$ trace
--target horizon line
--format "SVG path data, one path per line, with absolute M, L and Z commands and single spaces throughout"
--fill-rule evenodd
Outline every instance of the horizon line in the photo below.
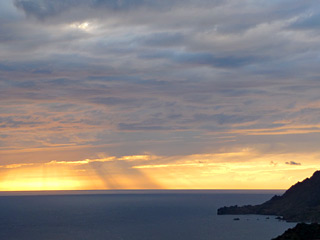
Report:
M 13 191 L 0 191 L 0 196 L 29 196 L 44 195 L 42 196 L 49 195 L 92 195 L 115 194 L 156 194 L 175 193 L 173 192 L 180 193 L 208 193 L 216 194 L 223 193 L 225 194 L 240 193 L 244 194 L 249 193 L 259 194 L 268 193 L 282 193 L 288 189 L 94 189 L 89 190 L 35 190 L 17 191 L 11 190 Z

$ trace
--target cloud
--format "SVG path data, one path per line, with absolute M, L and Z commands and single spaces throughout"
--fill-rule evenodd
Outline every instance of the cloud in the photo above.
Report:
M 88 100 L 91 102 L 99 104 L 108 105 L 125 105 L 129 106 L 132 105 L 136 106 L 143 105 L 141 104 L 145 101 L 142 99 L 135 99 L 114 97 L 98 97 Z
M 0 166 L 0 168 L 11 169 L 18 168 L 22 168 L 26 166 L 31 166 L 35 164 L 31 163 L 25 163 L 23 164 L 12 164 Z
M 171 130 L 171 126 L 170 128 L 164 127 L 166 126 L 156 125 L 152 125 L 146 126 L 145 124 L 141 123 L 133 123 L 129 124 L 123 123 L 119 123 L 118 125 L 118 129 L 121 130 L 138 131 L 152 131 L 167 130 Z
M 300 17 L 294 22 L 290 25 L 290 29 L 305 30 L 318 30 L 320 25 L 319 20 L 320 22 L 320 15 L 319 8 L 315 8 L 316 12 L 314 13 L 305 14 Z
M 284 164 L 291 165 L 297 165 L 297 166 L 301 165 L 301 163 L 293 161 L 289 161 L 291 162 L 287 162 Z
M 130 156 L 123 156 L 119 157 L 113 156 L 99 158 L 93 159 L 89 159 L 74 161 L 51 161 L 45 164 L 52 165 L 60 165 L 58 164 L 67 165 L 82 165 L 94 163 L 99 162 L 105 163 L 104 162 L 124 161 L 132 162 L 137 161 L 149 161 L 158 159 L 160 157 L 153 155 L 134 155 Z M 7 165 L 10 166 L 12 165 Z
M 221 113 L 223 114 L 215 114 L 211 115 L 203 114 L 196 114 L 194 115 L 195 121 L 200 121 L 211 122 L 213 121 L 219 124 L 219 125 L 230 124 L 238 124 L 242 123 L 251 122 L 258 120 L 260 118 L 257 116 L 252 116 L 232 115 L 228 115 Z
M 95 159 L 88 159 L 76 161 L 51 161 L 48 163 L 46 164 L 51 165 L 61 164 L 66 165 L 80 165 L 87 164 L 95 162 L 106 162 L 113 161 L 117 158 L 113 157 L 107 157 L 109 158 Z
M 236 148 L 255 147 L 263 149 L 262 154 L 285 152 L 318 152 L 319 132 L 319 54 L 320 48 L 317 21 L 319 14 L 318 2 L 313 0 L 306 3 L 297 0 L 265 1 L 211 1 L 207 0 L 189 1 L 176 0 L 170 1 L 129 0 L 117 1 L 84 1 L 16 0 L 10 3 L 1 2 L 0 39 L 1 43 L 0 78 L 0 122 L 2 136 L 0 150 L 4 162 L 36 161 L 41 162 L 64 162 L 67 155 L 69 160 L 92 159 L 96 152 L 108 152 L 116 156 L 131 156 L 149 152 L 159 155 L 184 155 L 207 152 L 232 151 Z M 62 155 L 52 153 L 53 149 Z M 170 164 L 161 162 L 154 165 Z
M 153 161 L 159 158 L 158 156 L 148 155 L 134 155 L 132 156 L 127 156 L 117 157 L 113 156 L 94 159 L 88 159 L 76 161 L 52 161 L 45 164 L 49 166 L 64 165 L 70 167 L 74 166 L 81 170 L 87 172 L 93 170 L 96 176 L 100 178 L 103 182 L 106 189 L 120 189 L 127 188 L 128 186 L 136 188 L 141 188 L 156 189 L 160 188 L 156 181 L 146 175 L 138 169 L 132 168 L 132 163 L 136 162 Z M 122 179 L 128 179 L 125 181 Z
M 173 6 L 183 3 L 189 4 L 193 1 L 189 1 L 173 0 L 174 1 L 165 0 L 160 2 L 156 1 L 148 0 L 93 0 L 89 1 L 83 0 L 73 1 L 75 0 L 65 0 L 67 1 L 58 0 L 53 2 L 49 0 L 14 0 L 15 6 L 23 10 L 27 14 L 35 17 L 41 20 L 52 17 L 58 16 L 65 12 L 71 11 L 75 8 L 93 9 L 93 10 L 97 11 L 101 10 L 108 11 L 120 12 L 125 11 L 136 10 L 140 8 L 145 8 L 149 10 L 158 11 L 164 11 L 169 9 Z M 223 1 L 219 0 L 211 1 L 207 1 L 205 0 L 204 3 L 212 5 L 220 5 Z
M 190 53 L 186 54 L 179 54 L 173 57 L 172 59 L 177 62 L 182 63 L 201 65 L 206 65 L 215 67 L 228 68 L 235 68 L 243 66 L 254 63 L 254 62 L 258 61 L 257 57 L 249 56 L 216 56 L 212 54 L 204 53 Z
M 171 189 L 182 188 L 202 189 L 207 188 L 232 189 L 236 186 L 240 189 L 246 187 L 251 189 L 262 188 L 286 188 L 298 180 L 304 179 L 306 174 L 311 174 L 317 167 L 317 155 L 302 153 L 298 154 L 292 153 L 264 154 L 259 149 L 247 148 L 239 148 L 229 151 L 215 153 L 165 156 L 146 153 L 140 155 L 108 156 L 102 154 L 98 157 L 72 161 L 53 161 L 41 163 L 17 164 L 7 164 L 0 167 L 2 182 L 0 189 L 10 190 L 12 186 L 20 190 L 41 189 L 48 187 L 52 189 L 67 189 L 71 187 L 78 189 L 86 189 L 95 187 L 101 189 L 152 189 L 167 188 Z M 305 164 L 297 169 L 287 166 L 300 164 L 296 161 L 304 157 Z M 285 163 L 281 160 L 288 158 L 294 159 L 290 162 Z M 63 184 L 63 180 L 67 180 L 67 185 Z M 280 180 L 283 185 L 278 185 Z M 240 181 L 240 185 L 235 184 Z
M 86 1 L 78 1 L 79 3 L 76 2 L 71 0 L 65 1 L 57 1 L 51 2 L 53 1 L 39 0 L 15 0 L 14 2 L 16 7 L 17 7 L 23 10 L 27 15 L 31 15 L 36 17 L 37 18 L 42 20 L 48 17 L 55 16 L 64 11 L 66 11 L 73 7 L 83 3 Z

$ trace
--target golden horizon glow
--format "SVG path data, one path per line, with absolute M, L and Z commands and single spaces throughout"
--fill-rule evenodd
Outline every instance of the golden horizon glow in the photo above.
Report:
M 285 189 L 311 175 L 317 168 L 316 160 L 318 156 L 314 155 L 304 156 L 303 165 L 299 161 L 303 155 L 291 154 L 277 154 L 261 156 L 253 149 L 245 148 L 235 152 L 231 152 L 211 154 L 197 154 L 185 156 L 167 157 L 152 155 L 137 155 L 117 157 L 113 156 L 75 161 L 52 161 L 44 163 L 13 164 L 5 165 L 0 168 L 4 172 L 1 176 L 0 191 L 33 191 L 62 190 L 92 190 L 115 189 Z M 285 160 L 290 158 L 290 162 Z
M 148 1 L 101 1 L 68 1 L 64 2 L 43 0 L 13 0 L 0 2 L 2 16 L 0 77 L 0 190 L 155 189 L 285 189 L 311 175 L 319 166 L 320 152 L 319 148 L 320 136 L 319 60 L 320 44 L 318 27 L 314 24 L 320 13 L 312 0 L 294 4 L 294 11 L 288 11 L 287 4 L 277 1 L 201 1 L 164 1 L 160 4 L 152 4 Z

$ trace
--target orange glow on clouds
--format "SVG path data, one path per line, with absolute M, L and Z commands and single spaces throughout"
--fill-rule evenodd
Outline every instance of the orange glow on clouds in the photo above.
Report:
M 214 154 L 200 154 L 185 156 L 165 157 L 150 155 L 138 155 L 118 157 L 105 157 L 97 159 L 88 159 L 76 161 L 51 161 L 47 163 L 23 164 L 15 164 L 1 166 L 0 191 L 45 190 L 79 190 L 102 189 L 284 189 L 312 174 L 317 168 L 316 155 L 305 156 L 290 154 L 267 155 L 262 157 L 252 149 L 243 149 L 239 151 Z M 302 165 L 298 159 L 304 159 Z

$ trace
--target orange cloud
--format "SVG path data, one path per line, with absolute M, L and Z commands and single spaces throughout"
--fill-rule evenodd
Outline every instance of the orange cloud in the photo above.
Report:
M 2 176 L 0 190 L 4 191 L 23 190 L 69 190 L 102 189 L 225 189 L 284 189 L 307 176 L 318 168 L 318 155 L 314 154 L 304 155 L 300 154 L 268 154 L 262 155 L 253 148 L 246 148 L 232 152 L 205 154 L 198 154 L 183 156 L 167 157 L 152 155 L 137 155 L 117 157 L 113 156 L 75 161 L 51 161 L 46 163 L 28 164 L 10 164 L 1 166 Z M 302 163 L 300 164 L 288 164 L 288 162 Z

